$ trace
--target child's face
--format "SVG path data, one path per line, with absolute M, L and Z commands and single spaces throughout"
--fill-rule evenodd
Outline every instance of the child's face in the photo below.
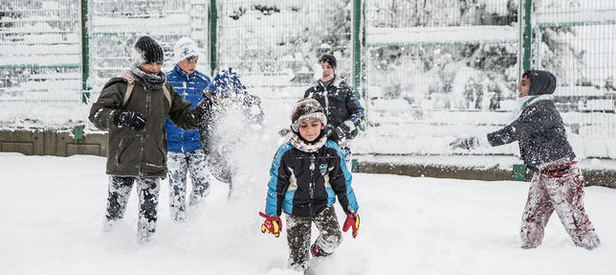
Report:
M 182 70 L 188 74 L 191 74 L 195 72 L 196 67 L 198 58 L 195 56 L 194 56 L 184 59 L 177 63 L 177 64 Z
M 518 85 L 517 86 L 518 92 L 519 90 L 519 95 L 517 96 L 522 97 L 526 96 L 529 94 L 530 86 L 530 79 L 526 76 L 524 76 L 520 81 Z
M 158 63 L 149 63 L 147 64 L 143 64 L 142 66 L 138 67 L 143 71 L 149 74 L 156 75 L 160 74 L 162 66 L 162 64 Z
M 313 141 L 320 135 L 321 131 L 324 127 L 324 126 L 319 119 L 314 118 L 310 118 L 300 123 L 299 128 L 299 133 L 301 137 L 307 141 L 311 142 Z
M 321 81 L 325 83 L 327 83 L 333 79 L 334 77 L 334 70 L 329 63 L 325 62 L 321 62 L 319 63 L 322 69 L 322 74 Z

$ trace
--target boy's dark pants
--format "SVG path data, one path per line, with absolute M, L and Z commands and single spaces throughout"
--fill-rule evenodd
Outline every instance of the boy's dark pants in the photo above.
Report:
M 137 191 L 139 199 L 138 241 L 142 242 L 147 242 L 156 229 L 157 212 L 157 208 L 160 184 L 160 177 L 129 177 L 111 176 L 109 183 L 109 191 L 107 202 L 106 220 L 113 221 L 123 218 L 124 214 L 133 184 L 137 181 Z
M 600 243 L 593 226 L 586 212 L 583 203 L 584 189 L 584 180 L 580 170 L 575 164 L 566 171 L 558 174 L 551 174 L 540 172 L 535 173 L 531 182 L 527 200 L 522 219 L 522 224 L 520 233 L 524 248 L 535 248 L 541 244 L 544 234 L 544 229 L 547 224 L 551 214 L 555 211 L 558 215 L 565 229 L 572 239 L 575 245 L 589 249 L 597 247 Z
M 341 241 L 341 234 L 334 207 L 330 206 L 325 209 L 314 218 L 297 216 L 291 215 L 287 215 L 287 237 L 290 253 L 289 262 L 291 266 L 304 266 L 308 259 L 311 235 L 311 226 L 313 221 L 320 233 L 315 243 L 326 253 L 332 253 Z

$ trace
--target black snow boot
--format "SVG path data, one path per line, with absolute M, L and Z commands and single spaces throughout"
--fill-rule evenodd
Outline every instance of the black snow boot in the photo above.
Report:
M 330 255 L 332 253 L 328 253 L 322 250 L 320 246 L 318 246 L 315 242 L 311 247 L 311 254 L 315 257 L 325 257 Z

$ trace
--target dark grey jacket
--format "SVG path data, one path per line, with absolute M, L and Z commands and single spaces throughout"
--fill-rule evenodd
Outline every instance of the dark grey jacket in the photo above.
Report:
M 534 171 L 539 171 L 538 167 L 542 164 L 550 162 L 567 157 L 572 160 L 576 157 L 567 139 L 563 121 L 551 100 L 542 100 L 528 106 L 524 109 L 518 119 L 517 119 L 509 125 L 497 131 L 487 134 L 488 140 L 492 146 L 496 146 L 518 141 L 522 159 L 529 168 Z
M 335 128 L 347 121 L 351 121 L 357 128 L 346 135 L 346 139 L 353 139 L 359 132 L 358 127 L 365 117 L 364 109 L 355 95 L 352 88 L 342 79 L 337 76 L 326 86 L 319 80 L 311 87 L 305 91 L 304 98 L 313 98 L 317 100 L 325 110 L 328 122 L 327 123 Z M 337 136 L 328 137 L 336 142 L 339 141 Z
M 171 104 L 164 94 L 163 89 L 147 90 L 141 79 L 137 78 L 132 92 L 124 107 L 122 105 L 128 82 L 123 78 L 112 78 L 104 87 L 98 99 L 91 107 L 89 119 L 99 129 L 109 131 L 108 141 L 107 174 L 121 176 L 156 176 L 164 178 L 166 174 L 166 161 L 167 145 L 165 123 L 167 116 L 178 126 L 184 129 L 191 129 L 197 127 L 198 121 L 195 109 L 190 109 L 191 104 L 178 95 L 169 83 L 165 83 L 171 97 Z M 144 129 L 137 132 L 126 127 L 118 128 L 113 122 L 113 113 L 120 110 L 135 111 L 144 114 L 147 120 Z

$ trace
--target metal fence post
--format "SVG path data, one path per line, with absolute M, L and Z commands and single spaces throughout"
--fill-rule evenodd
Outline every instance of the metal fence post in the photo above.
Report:
M 82 60 L 82 102 L 87 103 L 90 96 L 89 88 L 87 83 L 89 76 L 89 41 L 87 25 L 88 11 L 88 0 L 81 0 L 81 46 L 82 50 L 81 54 Z
M 360 39 L 361 25 L 361 9 L 362 5 L 361 0 L 354 0 L 352 14 L 353 12 L 352 21 L 352 51 L 353 57 L 352 70 L 353 86 L 356 96 L 360 97 L 359 89 L 361 82 L 361 43 Z
M 512 174 L 512 180 L 517 181 L 525 181 L 526 179 L 526 165 L 524 164 L 515 164 L 513 165 Z
M 531 46 L 532 31 L 531 20 L 532 0 L 524 0 L 524 23 L 523 46 L 523 72 L 531 69 Z
M 217 12 L 217 7 L 216 0 L 211 0 L 210 3 L 208 26 L 209 37 L 210 57 L 210 67 L 212 77 L 215 73 L 217 68 Z

